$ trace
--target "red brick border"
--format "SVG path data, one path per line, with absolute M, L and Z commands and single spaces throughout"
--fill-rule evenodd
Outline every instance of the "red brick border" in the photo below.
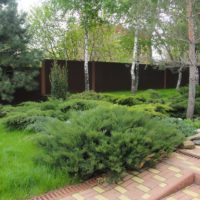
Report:
M 187 156 L 190 157 L 198 159 L 200 159 L 200 156 L 194 153 L 185 151 L 186 150 L 179 150 L 176 152 Z
M 71 195 L 77 192 L 88 189 L 98 184 L 98 180 L 96 177 L 85 182 L 80 184 L 67 187 L 65 187 L 61 189 L 59 189 L 52 191 L 40 196 L 31 198 L 27 200 L 54 200 L 66 197 L 66 196 Z
M 186 174 L 181 178 L 180 178 L 178 182 L 174 183 L 172 182 L 169 187 L 161 189 L 162 191 L 160 194 L 156 193 L 151 196 L 149 200 L 159 200 L 165 198 L 170 195 L 194 183 L 199 184 L 200 184 L 200 173 L 185 166 L 186 167 L 181 166 L 181 164 L 177 163 L 175 164 L 171 161 L 165 160 L 164 163 L 177 167 L 182 168 L 186 170 Z M 86 190 L 97 185 L 98 183 L 98 178 L 100 177 L 97 177 L 80 184 L 62 188 L 63 189 L 59 189 L 52 191 L 40 196 L 31 198 L 28 200 L 56 200 L 67 197 L 68 196 L 81 191 Z M 177 153 L 183 154 L 189 157 L 194 157 L 192 158 L 200 159 L 200 157 L 194 155 L 187 152 L 185 153 L 184 151 L 178 150 Z

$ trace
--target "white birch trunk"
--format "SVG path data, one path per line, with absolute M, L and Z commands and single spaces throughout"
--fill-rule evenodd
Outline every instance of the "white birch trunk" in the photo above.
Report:
M 89 83 L 89 74 L 88 59 L 88 34 L 87 25 L 85 25 L 85 57 L 84 66 L 85 82 L 85 91 L 89 91 L 90 90 Z
M 138 91 L 139 83 L 139 61 L 137 61 L 136 68 L 136 78 L 135 91 Z
M 178 75 L 178 79 L 177 83 L 176 90 L 179 90 L 181 84 L 182 78 L 182 73 L 183 67 L 180 67 Z
M 136 87 L 134 86 L 136 86 L 135 82 L 136 84 L 136 77 L 135 73 L 136 61 L 137 56 L 138 42 L 138 31 L 136 28 L 134 41 L 133 56 L 132 60 L 131 73 L 131 92 L 133 95 L 136 91 Z

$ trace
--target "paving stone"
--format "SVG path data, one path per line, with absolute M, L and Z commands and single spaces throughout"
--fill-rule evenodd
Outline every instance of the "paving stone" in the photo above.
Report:
M 103 193 L 105 191 L 103 189 L 97 186 L 93 187 L 93 189 L 99 193 Z
M 124 195 L 122 195 L 118 198 L 121 200 L 131 200 L 131 199 Z
M 115 187 L 115 191 L 116 190 L 121 193 L 123 194 L 124 193 L 128 191 L 124 188 L 120 186 L 116 186 L 118 187 Z
M 155 168 L 151 168 L 140 173 L 136 172 L 126 175 L 124 180 L 117 184 L 111 184 L 105 183 L 97 185 L 97 182 L 92 183 L 89 187 L 84 185 L 80 186 L 76 188 L 70 187 L 72 189 L 63 189 L 57 192 L 51 194 L 62 194 L 62 197 L 58 198 L 47 198 L 48 196 L 43 195 L 41 199 L 41 197 L 30 199 L 33 200 L 74 200 L 146 200 L 144 199 L 155 200 L 151 197 L 155 197 L 163 194 L 167 191 L 172 190 L 171 185 L 176 186 L 176 183 L 180 183 L 179 188 L 181 188 L 181 183 L 184 187 L 184 182 L 180 182 L 187 176 L 192 173 L 196 173 L 195 177 L 195 181 L 200 184 L 200 160 L 193 157 L 187 156 L 187 154 L 180 153 L 174 152 L 170 158 L 158 164 Z M 163 200 L 200 200 L 200 186 L 193 184 L 174 193 L 175 194 L 165 193 L 169 196 L 163 198 Z M 190 150 L 183 150 L 187 153 L 193 155 L 200 155 L 200 147 Z M 73 194 L 66 194 L 70 191 Z
M 149 188 L 143 185 L 138 185 L 137 188 L 144 192 L 149 192 L 151 190 Z
M 144 180 L 140 178 L 135 176 L 135 177 L 132 178 L 133 180 L 139 183 L 143 183 L 144 181 Z
M 154 176 L 153 177 L 153 178 L 162 182 L 163 182 L 167 179 L 166 178 L 156 175 Z
M 155 174 L 159 174 L 160 172 L 160 171 L 156 169 L 151 168 L 147 170 Z
M 145 199 L 145 200 L 150 198 L 150 195 L 149 194 L 145 194 L 141 197 L 144 199 Z

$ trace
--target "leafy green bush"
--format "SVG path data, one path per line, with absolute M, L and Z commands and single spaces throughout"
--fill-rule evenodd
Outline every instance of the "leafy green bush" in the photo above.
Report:
M 37 162 L 44 162 L 51 166 L 62 168 L 62 170 L 85 179 L 100 173 L 107 173 L 112 180 L 118 180 L 125 170 L 136 170 L 141 168 L 144 166 L 151 166 L 174 150 L 178 146 L 182 143 L 184 137 L 180 130 L 177 129 L 175 125 L 170 125 L 166 122 L 159 119 L 152 118 L 146 114 L 128 111 L 125 107 L 114 106 L 109 108 L 99 106 L 101 107 L 80 113 L 74 113 L 68 122 L 55 121 L 47 124 L 46 129 L 50 135 L 43 135 L 38 139 L 38 143 L 45 154 L 38 155 Z
M 187 103 L 188 101 L 187 96 L 184 96 L 180 94 L 175 96 L 168 100 L 171 102 L 170 105 L 172 108 L 173 109 L 169 112 L 171 116 L 172 117 L 181 118 L 185 118 L 186 116 Z M 200 98 L 196 98 L 195 105 L 195 110 L 194 112 L 195 116 L 199 116 L 200 114 Z
M 181 87 L 178 91 L 181 95 L 187 98 L 188 97 L 189 89 L 186 85 L 185 87 Z M 196 89 L 196 97 L 200 97 L 200 86 L 197 86 Z
M 195 129 L 199 129 L 200 127 L 200 120 L 198 119 L 190 120 L 192 119 L 184 119 L 183 122 L 195 128 Z
M 37 103 L 35 102 L 27 102 L 15 107 L 10 106 L 5 109 L 6 113 L 7 111 L 7 115 L 4 119 L 3 122 L 6 126 L 7 127 L 11 129 L 30 130 L 37 132 L 44 129 L 41 127 L 43 127 L 45 123 L 54 119 L 65 121 L 69 119 L 71 115 L 71 112 L 76 111 L 82 111 L 92 109 L 100 105 L 108 106 L 112 106 L 112 104 L 107 102 L 102 101 L 98 101 L 79 99 L 74 99 L 66 101 L 55 99 L 49 99 L 48 101 L 44 102 Z
M 61 67 L 56 63 L 58 62 L 54 61 L 53 67 L 52 67 L 50 75 L 51 89 L 51 94 L 52 98 L 60 99 L 66 99 L 67 95 L 68 87 L 68 83 L 67 74 L 66 65 L 65 67 Z
M 9 128 L 12 129 L 18 129 L 22 130 L 26 129 L 29 125 L 34 124 L 38 121 L 39 122 L 45 121 L 44 118 L 54 118 L 63 120 L 67 120 L 68 118 L 68 114 L 62 112 L 58 109 L 58 105 L 62 103 L 64 101 L 58 100 L 52 100 L 52 99 L 46 102 L 37 103 L 35 102 L 28 102 L 21 104 L 17 106 L 10 106 L 6 107 L 4 111 L 7 113 L 2 122 Z
M 177 128 L 178 129 L 183 133 L 185 137 L 188 137 L 196 134 L 195 128 L 194 127 L 191 123 L 187 123 L 185 120 L 181 120 L 176 118 L 164 118 L 163 120 L 169 124 L 169 126 L 174 126 L 174 124 Z
M 107 94 L 91 92 L 85 92 L 71 95 L 70 99 L 82 99 L 93 100 L 97 100 L 106 101 L 115 104 L 130 106 L 132 106 L 140 104 L 155 103 L 165 103 L 164 99 L 162 97 L 159 93 L 154 90 L 149 90 L 144 93 L 145 94 L 140 94 L 133 96 L 119 95 Z
M 113 104 L 108 103 L 108 102 L 92 100 L 78 99 L 71 99 L 71 100 L 63 102 L 63 103 L 59 105 L 59 109 L 63 112 L 74 111 L 83 111 L 87 110 L 92 109 L 100 105 L 110 106 Z
M 0 105 L 0 118 L 4 117 L 6 114 L 3 109 L 3 107 L 4 106 Z
M 152 116 L 169 116 L 169 113 L 172 109 L 169 105 L 157 103 L 155 104 L 142 104 L 133 106 L 129 108 L 130 111 L 143 112 L 148 114 Z

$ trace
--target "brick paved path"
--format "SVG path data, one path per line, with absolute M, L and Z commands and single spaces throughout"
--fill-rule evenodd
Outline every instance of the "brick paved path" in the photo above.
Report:
M 52 197 L 44 195 L 42 198 L 32 198 L 36 200 L 42 199 L 45 200 L 148 200 L 159 200 L 163 199 L 168 200 L 200 200 L 200 180 L 200 159 L 188 156 L 189 154 L 185 155 L 181 153 L 173 153 L 171 157 L 157 165 L 155 168 L 151 168 L 140 173 L 136 172 L 131 172 L 125 177 L 123 181 L 117 184 L 111 184 L 105 183 L 101 185 L 97 185 L 97 182 L 95 182 L 88 187 L 83 188 L 73 192 L 66 194 L 59 195 Z M 200 156 L 200 147 L 198 147 L 194 150 L 189 152 Z

